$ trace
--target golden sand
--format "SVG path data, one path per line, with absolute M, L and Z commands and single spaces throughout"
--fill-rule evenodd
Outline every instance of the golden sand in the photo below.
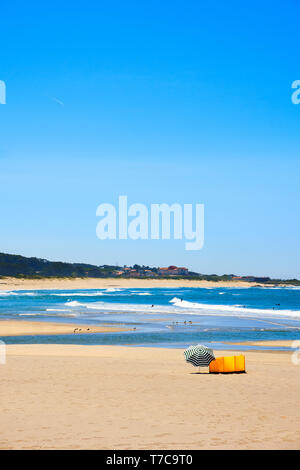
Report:
M 206 287 L 210 288 L 215 287 L 252 287 L 255 285 L 264 285 L 240 281 L 212 282 L 214 281 L 201 281 L 182 279 L 137 279 L 95 278 L 76 278 L 72 279 L 66 278 L 40 279 L 34 280 L 29 279 L 3 278 L 0 281 L 0 290 L 17 290 L 22 289 L 26 290 L 37 289 L 97 289 L 113 287 L 133 288 L 174 287 L 172 288 L 183 287 Z
M 293 364 L 289 353 L 246 352 L 246 374 L 219 375 L 200 373 L 184 361 L 182 349 L 137 348 L 114 346 L 46 345 L 7 345 L 7 365 L 0 365 L 0 394 L 1 412 L 0 449 L 298 449 L 300 445 L 300 367 Z M 218 351 L 216 355 L 225 355 L 230 353 Z
M 83 333 L 87 334 L 92 333 L 100 333 L 124 331 L 131 330 L 128 328 L 123 328 L 107 325 L 109 326 L 98 326 L 87 324 L 86 325 L 80 324 L 63 323 L 27 321 L 17 320 L 18 321 L 10 320 L 0 320 L 0 337 L 10 336 L 31 335 L 45 335 L 74 334 Z

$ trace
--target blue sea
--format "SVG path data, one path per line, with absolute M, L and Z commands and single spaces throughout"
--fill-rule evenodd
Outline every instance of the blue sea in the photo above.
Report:
M 218 349 L 230 349 L 247 350 L 255 347 L 227 344 L 236 342 L 275 340 L 300 340 L 300 288 L 294 287 L 275 288 L 269 287 L 234 288 L 119 288 L 111 287 L 106 289 L 64 290 L 36 290 L 0 291 L 0 319 L 65 322 L 80 324 L 112 325 L 131 329 L 130 331 L 110 333 L 77 333 L 69 335 L 1 337 L 7 344 L 44 343 L 54 343 L 94 345 L 121 345 L 182 348 L 199 343 Z

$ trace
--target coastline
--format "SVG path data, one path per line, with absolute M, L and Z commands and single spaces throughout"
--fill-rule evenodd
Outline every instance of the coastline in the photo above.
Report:
M 22 279 L 7 277 L 0 279 L 0 290 L 44 290 L 53 289 L 57 290 L 94 289 L 99 289 L 112 287 L 135 288 L 169 288 L 188 287 L 213 288 L 218 287 L 222 288 L 227 287 L 248 288 L 257 286 L 262 287 L 274 287 L 275 285 L 271 284 L 264 284 L 241 281 L 222 281 L 218 282 L 199 280 L 177 279 L 143 279 L 131 278 L 127 279 L 121 278 L 73 278 L 75 279 L 65 278 Z M 280 284 L 275 287 L 281 287 Z
M 300 384 L 297 366 L 292 364 L 290 354 L 282 353 L 246 352 L 246 374 L 208 374 L 206 368 L 199 374 L 197 369 L 184 362 L 182 350 L 151 348 L 134 348 L 123 346 L 36 345 L 7 345 L 7 365 L 1 365 L 0 399 L 2 404 L 2 425 L 0 431 L 0 449 L 9 449 L 205 449 L 298 449 L 300 441 L 299 419 L 300 411 L 297 406 L 300 390 Z M 218 351 L 218 355 L 228 355 L 228 351 Z M 278 399 L 281 395 L 285 397 L 278 407 Z
M 93 324 L 87 324 L 63 322 L 53 322 L 48 320 L 41 321 L 13 320 L 0 320 L 0 338 L 20 336 L 34 336 L 45 335 L 50 336 L 100 333 L 104 334 L 107 333 L 118 332 L 133 331 L 137 328 L 125 328 L 113 325 L 100 326 Z M 232 350 L 232 352 L 237 355 L 236 346 L 258 346 L 269 347 L 270 349 L 265 349 L 264 352 L 274 352 L 273 347 L 282 347 L 287 348 L 286 351 L 281 351 L 282 353 L 289 352 L 299 347 L 292 343 L 298 339 L 290 340 L 243 341 L 237 342 L 224 342 L 224 344 L 235 346 Z M 138 347 L 140 350 L 140 345 L 132 344 L 131 347 Z M 230 348 L 225 354 L 230 354 Z M 154 319 L 155 321 L 160 321 L 160 319 Z M 173 349 L 171 347 L 166 349 Z M 261 351 L 259 348 L 257 351 Z

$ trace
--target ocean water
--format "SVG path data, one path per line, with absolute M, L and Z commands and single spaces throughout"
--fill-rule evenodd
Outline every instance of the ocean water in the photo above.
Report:
M 0 319 L 66 322 L 81 324 L 114 325 L 126 328 L 137 328 L 133 331 L 100 334 L 96 333 L 49 336 L 35 336 L 1 337 L 7 344 L 30 343 L 101 344 L 182 348 L 192 344 L 201 343 L 217 349 L 231 349 L 235 346 L 229 343 L 245 341 L 288 340 L 300 339 L 300 289 L 295 287 L 274 288 L 268 287 L 234 288 L 121 288 L 112 287 L 107 289 L 69 290 L 46 290 L 0 291 Z M 254 347 L 236 345 L 237 350 L 246 350 Z

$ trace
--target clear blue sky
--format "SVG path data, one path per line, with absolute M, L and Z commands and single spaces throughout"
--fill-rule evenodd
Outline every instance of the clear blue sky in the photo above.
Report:
M 300 278 L 299 172 L 300 168 L 300 106 L 291 103 L 292 81 L 300 79 L 299 40 L 299 20 L 300 6 L 298 1 L 218 1 L 212 2 L 190 1 L 104 1 L 37 2 L 9 1 L 1 5 L 1 44 L 0 78 L 7 85 L 7 105 L 0 105 L 0 189 L 1 213 L 0 251 L 59 260 L 114 264 L 182 265 L 204 273 L 234 273 Z M 200 252 L 184 251 L 184 241 L 101 241 L 96 238 L 96 207 L 103 202 L 116 203 L 118 195 L 128 195 L 129 203 L 205 203 L 205 246 Z

